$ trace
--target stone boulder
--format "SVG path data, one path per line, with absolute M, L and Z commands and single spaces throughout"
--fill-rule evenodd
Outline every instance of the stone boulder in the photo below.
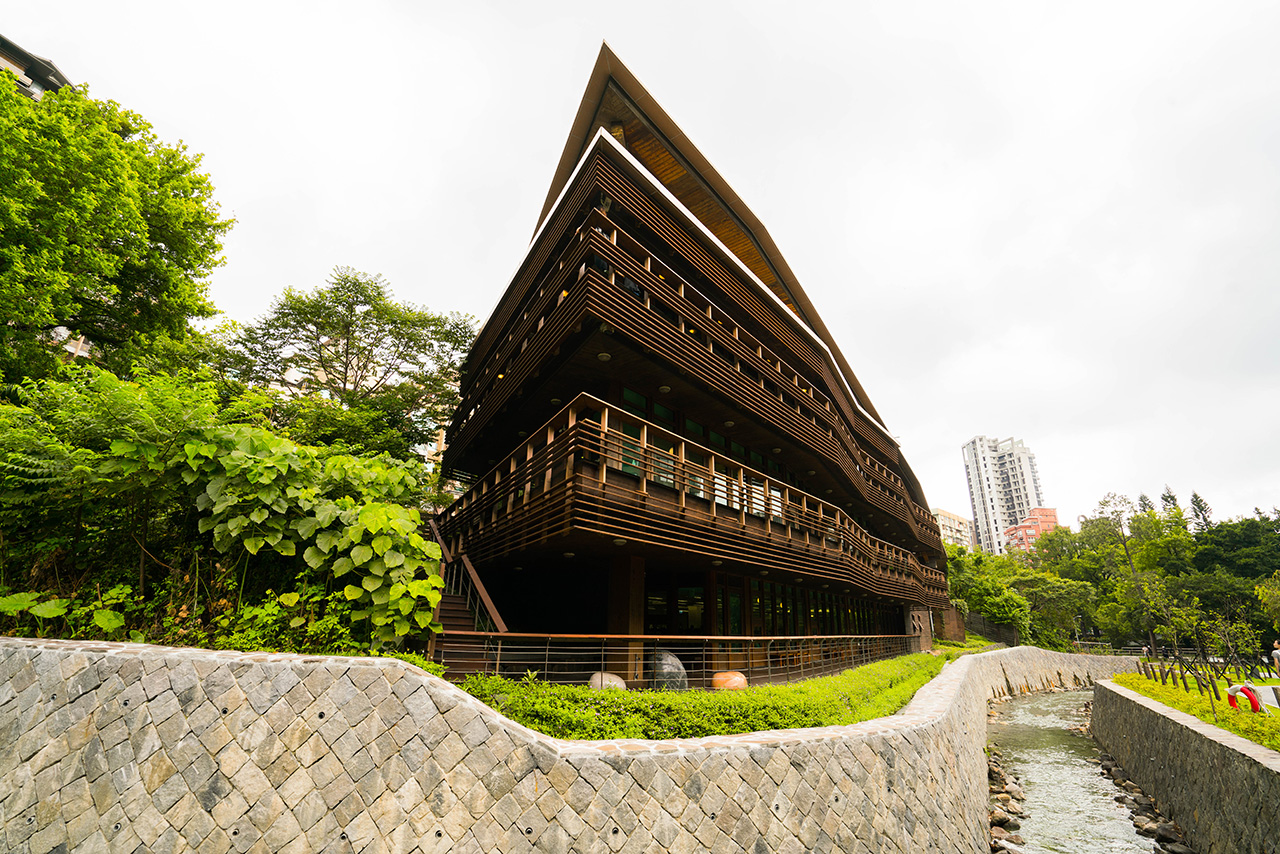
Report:
M 652 680 L 652 688 L 659 690 L 687 690 L 689 686 L 686 669 L 678 657 L 668 650 L 659 648 L 655 652 L 651 660 Z

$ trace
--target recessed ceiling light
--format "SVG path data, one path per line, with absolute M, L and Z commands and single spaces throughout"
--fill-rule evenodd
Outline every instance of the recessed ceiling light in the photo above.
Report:
M 615 545 L 620 546 L 626 545 L 628 541 L 624 538 L 616 538 L 612 540 Z
M 711 563 L 714 566 L 718 566 L 722 565 L 723 561 L 719 560 L 712 560 Z
M 735 422 L 731 420 L 724 421 L 724 426 L 728 428 L 735 426 Z
M 597 359 L 602 362 L 608 362 L 611 358 L 611 354 L 606 352 L 602 352 L 597 354 Z
M 771 449 L 771 452 L 775 454 L 781 453 L 781 448 L 776 447 Z
M 670 392 L 671 390 L 670 386 L 664 385 L 658 387 L 659 393 L 665 394 Z
M 567 559 L 571 559 L 575 557 L 575 553 L 571 552 L 566 552 L 562 555 Z
M 810 476 L 816 475 L 814 474 L 817 473 L 813 470 L 809 470 L 805 473 Z

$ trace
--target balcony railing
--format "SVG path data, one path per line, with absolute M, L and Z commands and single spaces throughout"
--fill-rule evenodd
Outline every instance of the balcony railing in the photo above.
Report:
M 585 394 L 578 397 L 473 486 L 440 517 L 440 529 L 478 563 L 525 549 L 576 529 L 745 564 L 755 570 L 779 570 L 817 577 L 839 586 L 856 585 L 860 591 L 935 606 L 946 603 L 945 574 L 919 563 L 911 552 L 871 535 L 845 511 L 716 451 Z
M 618 674 L 632 688 L 655 687 L 655 661 L 663 652 L 676 656 L 684 669 L 690 688 L 710 688 L 716 672 L 737 671 L 744 674 L 751 685 L 777 683 L 832 674 L 875 661 L 919 651 L 919 637 L 903 635 L 746 637 L 619 635 L 550 635 L 479 632 L 449 632 L 436 640 L 434 658 L 447 667 L 446 677 L 457 681 L 473 673 L 490 673 L 518 679 L 534 671 L 540 679 L 567 684 L 586 684 L 595 672 Z

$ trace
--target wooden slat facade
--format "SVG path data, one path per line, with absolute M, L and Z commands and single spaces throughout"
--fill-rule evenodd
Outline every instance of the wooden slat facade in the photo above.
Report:
M 469 490 L 438 519 L 452 553 L 467 556 L 515 631 L 650 634 L 667 616 L 725 635 L 794 630 L 797 612 L 808 634 L 864 631 L 855 616 L 875 612 L 877 633 L 902 633 L 909 610 L 946 605 L 945 556 L 936 524 L 895 442 L 846 384 L 843 371 L 742 224 L 644 122 L 635 118 L 598 135 L 544 221 L 525 259 L 479 336 L 463 370 L 461 405 L 447 436 L 445 475 L 467 481 Z

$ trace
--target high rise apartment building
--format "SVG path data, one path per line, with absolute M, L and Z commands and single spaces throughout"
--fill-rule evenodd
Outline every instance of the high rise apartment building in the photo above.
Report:
M 1034 456 L 1021 439 L 1010 438 L 1001 440 L 976 435 L 962 448 L 970 494 L 976 541 L 979 548 L 991 554 L 1005 553 L 1005 531 L 1028 517 L 1033 508 L 1042 507 L 1044 502 Z
M 974 544 L 974 528 L 971 520 L 960 515 L 940 508 L 932 508 L 931 511 L 938 523 L 943 542 L 971 548 Z

